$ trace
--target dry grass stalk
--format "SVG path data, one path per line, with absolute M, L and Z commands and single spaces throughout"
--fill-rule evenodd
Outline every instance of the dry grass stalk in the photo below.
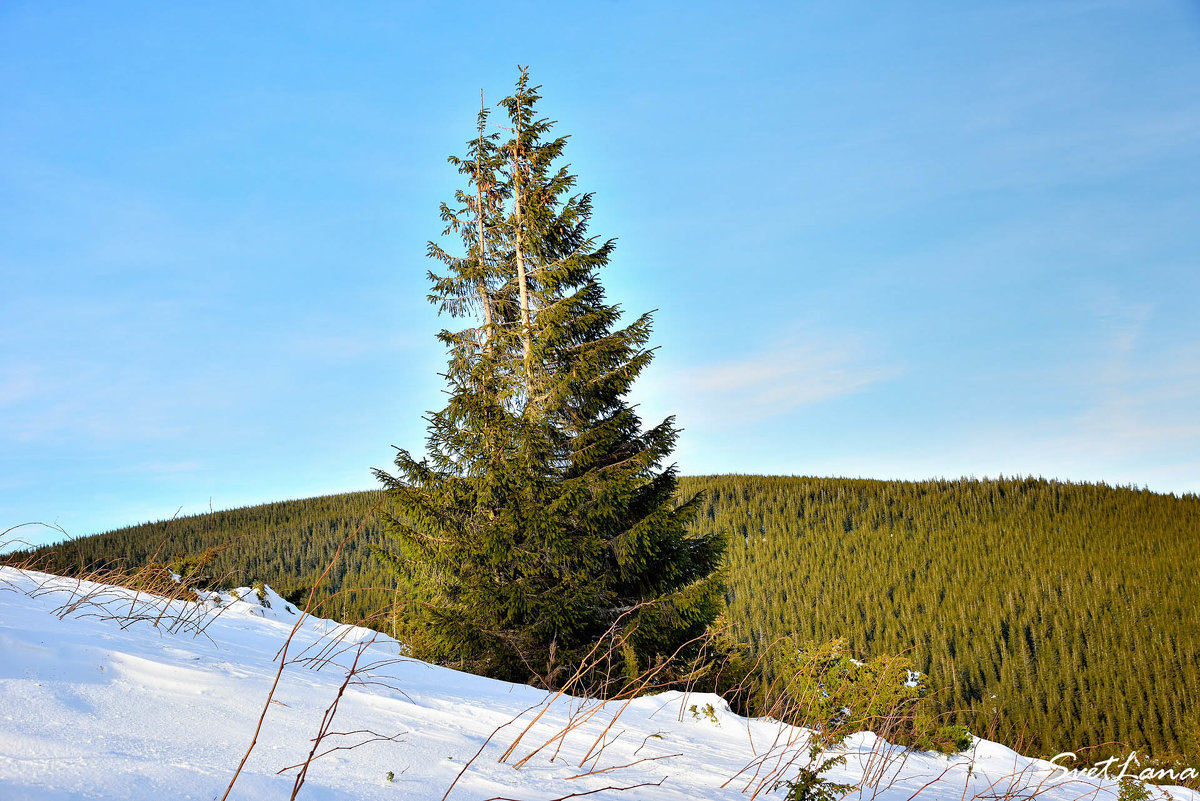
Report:
M 314 602 L 316 591 L 323 583 L 339 558 L 345 546 L 360 533 L 368 521 L 372 518 L 383 503 L 382 498 L 366 514 L 352 533 L 341 541 L 327 566 L 310 590 L 305 606 L 289 633 L 277 657 L 279 665 L 252 735 L 251 741 L 236 769 L 220 801 L 227 801 L 230 794 L 256 745 L 272 701 L 277 690 L 285 667 L 288 663 L 287 654 L 292 642 L 304 621 L 309 615 Z

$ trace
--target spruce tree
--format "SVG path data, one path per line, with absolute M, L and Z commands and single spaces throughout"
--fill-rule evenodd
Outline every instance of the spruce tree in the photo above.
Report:
M 622 325 L 621 309 L 608 301 L 598 276 L 614 253 L 614 242 L 588 234 L 593 195 L 575 192 L 576 178 L 561 161 L 567 137 L 552 135 L 553 123 L 536 115 L 539 94 L 522 69 L 514 94 L 502 101 L 507 138 L 488 130 L 488 109 L 481 109 L 466 155 L 449 159 L 468 182 L 442 210 L 446 231 L 462 239 L 462 255 L 452 255 L 433 242 L 428 249 L 443 271 L 430 276 L 433 302 L 445 314 L 474 324 L 438 334 L 449 353 L 446 408 L 430 414 L 425 458 L 398 451 L 395 475 L 376 470 L 392 501 L 384 522 L 396 547 L 378 552 L 397 572 L 410 595 L 398 625 L 416 655 L 498 677 L 557 687 L 600 637 L 614 628 L 627 636 L 623 667 L 637 671 L 677 653 L 704 630 L 723 606 L 723 537 L 691 534 L 687 524 L 698 508 L 698 497 L 677 498 L 675 465 L 665 465 L 678 436 L 672 417 L 646 430 L 625 396 L 652 358 L 650 313 Z

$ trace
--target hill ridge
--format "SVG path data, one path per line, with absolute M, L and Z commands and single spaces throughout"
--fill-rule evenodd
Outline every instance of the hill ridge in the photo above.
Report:
M 696 526 L 729 534 L 729 617 L 739 639 L 756 644 L 785 634 L 819 641 L 841 636 L 864 655 L 908 651 L 942 693 L 947 717 L 1002 741 L 1056 753 L 1118 740 L 1157 756 L 1200 760 L 1196 739 L 1200 730 L 1200 627 L 1194 623 L 1200 592 L 1200 498 L 1104 484 L 1032 478 L 897 480 L 736 475 L 683 477 L 682 492 L 707 492 Z M 252 506 L 126 528 L 39 549 L 34 555 L 47 569 L 69 572 L 91 561 L 161 559 L 223 547 L 209 567 L 241 584 L 264 579 L 286 594 L 309 586 L 379 495 L 369 490 Z M 378 526 L 369 523 L 332 572 L 322 613 L 351 623 L 390 599 L 395 584 L 364 547 L 383 538 Z

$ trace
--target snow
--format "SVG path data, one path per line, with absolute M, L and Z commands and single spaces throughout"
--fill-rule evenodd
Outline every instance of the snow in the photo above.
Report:
M 314 799 L 443 799 L 514 799 L 548 801 L 575 794 L 597 799 L 739 799 L 784 797 L 763 779 L 782 767 L 785 779 L 806 763 L 807 732 L 765 719 L 741 719 L 717 696 L 671 692 L 607 705 L 469 675 L 407 658 L 397 641 L 369 630 L 306 617 L 296 634 L 263 727 L 230 799 L 289 799 L 301 763 L 356 659 L 359 670 L 347 684 L 320 752 L 339 747 L 312 762 L 299 797 Z M 250 587 L 186 602 L 0 566 L 0 798 L 5 801 L 101 798 L 144 800 L 221 798 L 249 745 L 278 669 L 277 657 L 300 613 L 267 587 L 264 604 Z M 1118 786 L 1111 780 L 1065 781 L 1050 763 L 1022 756 L 998 744 L 979 740 L 971 753 L 953 756 L 902 751 L 867 732 L 851 736 L 840 750 L 847 762 L 823 775 L 834 782 L 859 785 L 849 799 L 964 801 L 973 798 L 1116 799 Z M 1180 787 L 1154 793 L 1185 801 L 1200 801 L 1200 794 Z

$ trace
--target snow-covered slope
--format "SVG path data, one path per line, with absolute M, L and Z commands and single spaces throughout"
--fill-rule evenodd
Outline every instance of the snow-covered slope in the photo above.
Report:
M 303 762 L 355 659 L 358 671 L 345 688 L 319 753 L 333 750 L 312 763 L 299 797 L 315 799 L 443 799 L 526 799 L 537 801 L 585 795 L 597 799 L 728 799 L 784 796 L 784 790 L 769 792 L 773 773 L 789 779 L 806 760 L 803 732 L 771 721 L 738 718 L 715 696 L 672 693 L 605 705 L 564 697 L 553 701 L 542 691 L 467 675 L 402 657 L 397 642 L 374 632 L 308 618 L 295 639 L 256 746 L 229 797 L 240 799 L 287 799 L 297 772 L 283 769 Z M 250 741 L 276 675 L 277 659 L 298 612 L 269 590 L 266 606 L 247 588 L 197 603 L 169 602 L 129 591 L 0 567 L 0 800 L 118 798 L 154 801 L 221 798 Z M 867 732 L 845 743 L 846 764 L 825 774 L 833 781 L 861 786 L 848 797 L 895 800 L 995 798 L 1116 799 L 1116 783 L 1056 779 L 1051 764 L 1023 757 L 997 744 L 979 740 L 975 752 L 954 757 L 899 752 Z M 1200 801 L 1200 794 L 1173 787 L 1174 798 Z

